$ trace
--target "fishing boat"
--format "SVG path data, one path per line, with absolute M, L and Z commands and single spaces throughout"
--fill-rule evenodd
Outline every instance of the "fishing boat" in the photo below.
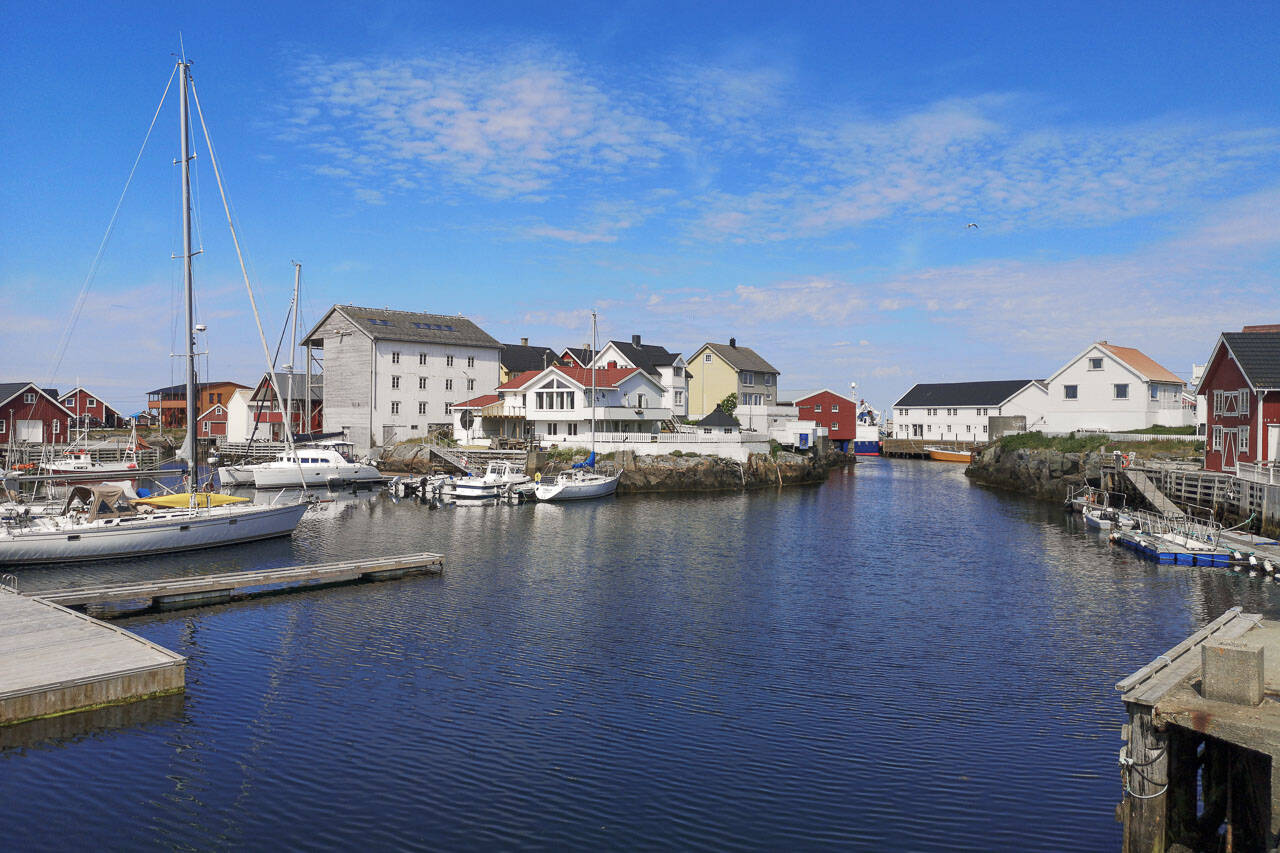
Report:
M 594 444 L 596 430 L 595 425 L 595 404 L 596 400 L 595 365 L 597 314 L 592 311 L 592 358 L 590 395 L 591 403 L 591 449 L 587 459 L 582 462 L 574 464 L 570 470 L 562 472 L 550 483 L 542 482 L 540 476 L 534 492 L 539 501 L 561 501 L 590 499 L 615 494 L 620 476 L 620 472 L 597 471 Z
M 115 479 L 122 477 L 135 478 L 139 472 L 136 455 L 137 439 L 136 428 L 131 432 L 130 441 L 121 460 L 114 462 L 100 462 L 94 460 L 88 446 L 88 430 L 83 427 L 59 456 L 47 458 L 40 462 L 38 468 L 39 474 L 59 482 L 73 481 L 82 483 Z
M 509 494 L 532 482 L 531 478 L 524 473 L 523 467 L 506 461 L 491 461 L 483 474 L 458 478 L 451 482 L 451 496 L 454 501 L 495 499 Z
M 20 565 L 119 558 L 205 548 L 291 535 L 310 504 L 306 502 L 285 502 L 264 506 L 241 500 L 213 500 L 194 490 L 167 496 L 161 501 L 137 500 L 121 483 L 91 487 L 79 486 L 72 488 L 60 515 L 35 518 L 25 517 L 0 526 L 0 565 Z M 184 57 L 177 62 L 181 77 L 179 112 L 181 139 L 181 162 L 183 251 L 186 328 L 186 435 L 182 455 L 194 470 L 196 455 L 196 362 L 191 225 L 189 88 L 191 67 Z M 195 476 L 188 476 L 188 486 L 194 486 Z
M 948 448 L 936 446 L 925 446 L 923 449 L 927 452 L 932 460 L 938 461 L 962 463 L 969 463 L 973 460 L 971 451 Z

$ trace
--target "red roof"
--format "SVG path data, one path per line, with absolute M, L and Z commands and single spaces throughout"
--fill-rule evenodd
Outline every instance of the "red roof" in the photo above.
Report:
M 535 378 L 548 370 L 552 370 L 584 387 L 590 387 L 593 381 L 592 376 L 593 372 L 590 368 L 568 367 L 561 365 L 554 365 L 543 371 L 526 371 L 513 377 L 498 387 L 498 390 L 510 390 L 522 388 Z M 595 368 L 594 373 L 594 383 L 597 388 L 615 387 L 628 377 L 641 370 L 634 367 L 616 367 L 614 368 Z
M 531 370 L 518 373 L 512 376 L 508 381 L 497 386 L 497 390 L 507 390 L 518 389 L 544 371 L 538 370 Z
M 450 406 L 454 409 L 465 408 L 480 408 L 500 401 L 501 397 L 496 394 L 487 394 L 459 403 L 455 403 Z

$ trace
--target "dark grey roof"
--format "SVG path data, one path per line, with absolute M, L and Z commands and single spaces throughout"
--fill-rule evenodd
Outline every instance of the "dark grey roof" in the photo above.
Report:
M 657 376 L 659 367 L 673 365 L 680 353 L 672 353 L 659 345 L 643 344 L 637 345 L 630 341 L 610 341 L 633 365 L 652 375 Z
M 1223 338 L 1244 374 L 1255 389 L 1271 389 L 1280 388 L 1280 332 L 1237 332 L 1223 334 Z
M 723 410 L 716 408 L 699 421 L 697 423 L 698 426 L 711 427 L 719 427 L 738 426 L 739 422 L 735 417 L 724 412 Z
M 1030 379 L 1009 380 L 947 383 L 918 383 L 895 403 L 894 407 L 933 406 L 955 407 L 966 406 L 998 406 L 1018 391 L 1035 381 Z
M 394 340 L 410 342 L 452 344 L 500 349 L 502 344 L 479 328 L 475 323 L 465 317 L 363 307 L 351 305 L 335 305 L 333 309 L 339 311 L 357 327 L 376 340 Z M 316 334 L 314 328 L 307 338 Z
M 516 344 L 503 344 L 503 350 L 500 357 L 500 364 L 512 374 L 532 370 L 542 370 L 556 361 L 558 356 L 557 352 L 548 347 Z
M 583 367 L 589 366 L 592 357 L 590 348 L 584 348 L 566 347 L 564 351 L 570 353 L 579 363 Z
M 738 370 L 779 374 L 780 372 L 750 348 L 741 346 L 730 347 L 728 344 L 708 343 L 704 345 L 710 348 L 733 367 Z
M 305 373 L 274 372 L 275 381 L 283 398 L 287 398 L 297 401 L 306 401 L 307 378 Z M 313 373 L 311 377 L 311 401 L 316 402 L 323 402 L 323 374 L 317 374 Z M 259 398 L 266 399 L 265 395 L 254 396 L 256 402 Z M 266 373 L 259 381 L 260 386 L 266 379 Z M 293 383 L 290 387 L 289 379 L 292 374 Z

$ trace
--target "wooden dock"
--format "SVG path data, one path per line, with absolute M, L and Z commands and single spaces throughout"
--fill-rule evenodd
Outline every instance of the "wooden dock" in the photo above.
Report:
M 0 726 L 82 710 L 103 707 L 184 690 L 186 658 L 131 633 L 48 601 L 21 595 L 0 586 Z
M 145 601 L 144 609 L 175 609 L 227 602 L 236 599 L 335 584 L 395 579 L 411 575 L 440 574 L 443 570 L 444 556 L 433 553 L 411 554 L 331 563 L 202 575 L 88 587 L 66 588 L 30 593 L 41 600 L 65 606 L 94 606 L 133 601 Z M 106 615 L 120 615 L 123 611 L 117 611 Z
M 886 438 L 882 440 L 881 456 L 893 458 L 929 458 L 929 452 L 925 447 L 934 447 L 952 450 L 979 452 L 984 445 L 978 443 L 953 440 L 938 440 L 934 441 L 918 438 L 910 439 Z

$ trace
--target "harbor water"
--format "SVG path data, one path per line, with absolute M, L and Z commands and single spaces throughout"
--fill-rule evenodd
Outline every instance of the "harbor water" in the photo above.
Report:
M 1113 684 L 1231 605 L 1277 616 L 1273 585 L 1221 570 L 1154 565 L 1088 531 L 1058 508 L 971 485 L 958 465 L 873 459 L 815 486 L 745 494 L 625 497 L 592 502 L 430 510 L 377 493 L 341 494 L 307 515 L 294 538 L 193 554 L 18 572 L 22 590 L 429 550 L 447 555 L 444 576 L 318 590 L 123 621 L 121 625 L 189 658 L 186 695 L 0 730 L 0 799 L 9 849 L 310 847 L 598 849 L 602 848 L 1011 850 L 1113 849 L 1119 845 L 1117 752 L 1123 713 Z

